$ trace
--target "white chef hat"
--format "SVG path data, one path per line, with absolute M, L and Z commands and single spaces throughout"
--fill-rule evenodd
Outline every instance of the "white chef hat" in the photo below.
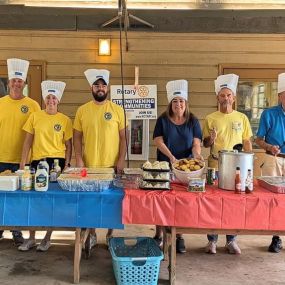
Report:
M 15 78 L 21 79 L 24 81 L 26 81 L 29 65 L 29 61 L 24 60 L 16 58 L 9 58 L 11 59 L 7 59 L 8 75 L 9 80 Z
M 219 75 L 215 81 L 215 91 L 217 96 L 221 89 L 226 88 L 230 89 L 234 94 L 235 96 L 238 84 L 239 76 L 235 74 L 228 74 L 224 75 Z
M 179 80 L 169 81 L 166 85 L 167 94 L 168 102 L 170 103 L 174 98 L 179 97 L 184 98 L 182 99 L 188 100 L 188 81 L 183 79 Z
M 278 94 L 285 91 L 285 73 L 282 73 L 278 75 L 278 81 L 277 92 Z
M 60 81 L 56 81 L 46 80 L 48 81 L 43 81 L 41 82 L 42 96 L 44 100 L 48 95 L 53 95 L 57 97 L 58 101 L 60 101 L 64 91 L 66 84 L 65 82 Z
M 108 85 L 109 83 L 109 78 L 110 72 L 108 70 L 102 69 L 89 69 L 84 72 L 84 73 L 91 87 L 98 79 L 100 79 L 104 80 L 105 84 Z

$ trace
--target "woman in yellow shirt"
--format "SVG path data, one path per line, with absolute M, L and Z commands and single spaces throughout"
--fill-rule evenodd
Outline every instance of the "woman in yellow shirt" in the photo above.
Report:
M 58 159 L 62 170 L 70 164 L 72 149 L 72 124 L 70 119 L 65 115 L 59 112 L 58 111 L 58 106 L 66 84 L 64 82 L 56 81 L 43 81 L 41 85 L 42 89 L 42 94 L 46 108 L 45 109 L 32 114 L 24 125 L 23 129 L 26 133 L 25 139 L 22 152 L 22 157 L 20 165 L 20 169 L 23 169 L 28 160 L 30 149 L 31 151 L 31 167 L 36 168 L 41 160 L 46 159 L 46 160 L 51 170 L 54 159 Z M 35 237 L 35 231 L 30 231 L 30 237 L 22 245 L 17 248 L 21 251 L 27 251 L 36 246 Z M 50 239 L 52 231 L 48 230 L 45 237 L 37 247 L 37 251 L 46 251 L 50 246 Z

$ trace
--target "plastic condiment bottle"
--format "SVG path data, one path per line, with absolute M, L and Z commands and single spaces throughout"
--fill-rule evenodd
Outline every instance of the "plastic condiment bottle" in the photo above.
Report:
M 253 180 L 252 173 L 251 169 L 248 169 L 248 172 L 247 176 L 245 184 L 246 183 L 245 187 L 246 186 L 245 190 L 247 194 L 248 194 L 252 193 L 253 189 Z
M 58 177 L 60 176 L 61 172 L 61 167 L 59 165 L 59 161 L 58 159 L 54 159 L 54 163 L 52 164 L 52 168 L 50 172 L 50 182 L 56 182 Z
M 235 193 L 240 194 L 241 194 L 241 182 L 240 171 L 240 167 L 236 167 L 235 183 Z
M 43 165 L 40 164 L 37 171 L 35 175 L 35 190 L 38 191 L 47 191 L 48 189 L 49 180 L 48 178 L 48 174 L 46 170 Z
M 47 159 L 42 159 L 39 164 L 38 166 L 41 165 L 46 169 L 47 173 L 49 173 L 49 165 L 46 160 Z
M 57 175 L 57 179 L 61 173 L 61 168 L 59 164 L 59 160 L 58 159 L 54 159 L 54 168 Z
M 22 182 L 21 189 L 25 191 L 28 191 L 32 189 L 32 175 L 31 175 L 29 166 L 25 166 L 24 169 L 24 174 L 22 176 Z
M 50 182 L 52 183 L 57 181 L 57 173 L 54 167 L 54 164 L 52 164 L 52 169 L 50 171 Z
M 35 175 L 36 171 L 35 168 L 31 168 L 30 170 L 32 182 L 32 189 L 36 188 L 35 187 L 34 183 L 35 181 Z

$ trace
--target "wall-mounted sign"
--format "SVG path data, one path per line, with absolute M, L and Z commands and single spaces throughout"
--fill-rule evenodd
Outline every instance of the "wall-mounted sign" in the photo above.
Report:
M 121 85 L 112 85 L 111 88 L 111 101 L 123 107 L 123 92 L 124 94 L 124 105 L 126 112 L 128 120 L 143 119 L 157 119 L 157 85 L 139 85 L 136 90 L 133 85 L 124 85 L 124 92 Z

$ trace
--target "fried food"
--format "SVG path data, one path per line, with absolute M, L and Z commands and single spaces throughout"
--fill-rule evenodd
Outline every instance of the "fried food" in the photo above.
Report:
M 190 172 L 199 170 L 204 167 L 204 162 L 200 160 L 191 158 L 187 159 L 182 159 L 174 163 L 173 166 L 175 169 L 189 173 Z
M 5 170 L 1 172 L 0 171 L 0 176 L 5 176 L 13 174 L 12 173 L 12 171 L 10 170 Z

